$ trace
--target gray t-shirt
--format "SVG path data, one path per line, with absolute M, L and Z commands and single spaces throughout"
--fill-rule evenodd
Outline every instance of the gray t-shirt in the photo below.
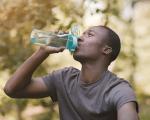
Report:
M 124 104 L 131 101 L 136 103 L 137 104 L 135 95 L 133 90 L 127 81 L 124 80 L 119 78 L 114 74 L 109 71 L 106 71 L 100 79 L 95 82 L 91 84 L 83 84 L 80 80 L 80 70 L 77 69 L 72 67 L 68 67 L 68 68 L 61 69 L 54 72 L 48 75 L 43 77 L 43 79 L 49 90 L 49 94 L 53 101 L 57 101 L 59 105 L 60 119 L 63 120 L 117 120 L 117 110 Z

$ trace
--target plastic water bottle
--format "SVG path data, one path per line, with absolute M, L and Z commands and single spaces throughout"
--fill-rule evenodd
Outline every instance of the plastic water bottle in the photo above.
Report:
M 77 41 L 79 33 L 79 29 L 78 26 L 75 26 L 71 28 L 71 31 L 67 34 L 61 34 L 57 33 L 57 34 L 53 32 L 48 32 L 36 29 L 32 29 L 34 30 L 31 32 L 30 40 L 32 44 L 39 45 L 44 45 L 56 47 L 66 47 L 66 50 L 67 48 L 70 52 L 74 52 L 77 46 Z

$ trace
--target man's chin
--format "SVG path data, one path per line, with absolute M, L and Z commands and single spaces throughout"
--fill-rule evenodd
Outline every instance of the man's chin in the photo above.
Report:
M 73 54 L 73 56 L 74 60 L 75 60 L 81 63 L 82 62 L 84 61 L 84 57 L 79 55 Z
M 78 61 L 79 58 L 78 57 L 75 52 L 73 55 L 73 58 Z

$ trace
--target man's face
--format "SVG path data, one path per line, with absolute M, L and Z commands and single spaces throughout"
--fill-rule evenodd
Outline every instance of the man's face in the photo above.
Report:
M 94 27 L 92 27 L 85 31 L 78 40 L 78 46 L 76 50 L 73 55 L 74 59 L 80 62 L 91 60 L 95 60 L 101 57 L 103 49 L 106 44 L 106 38 L 107 34 L 106 30 L 103 29 L 103 28 L 96 26 Z

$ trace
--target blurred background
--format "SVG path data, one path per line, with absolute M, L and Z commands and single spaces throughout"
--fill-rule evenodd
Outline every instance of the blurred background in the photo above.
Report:
M 150 120 L 150 77 L 149 73 L 150 63 L 149 57 L 150 59 L 150 14 L 150 0 L 0 0 L 0 120 L 59 120 L 58 108 L 57 104 L 52 103 L 50 98 L 38 99 L 27 99 L 29 100 L 21 99 L 12 99 L 6 96 L 3 91 L 3 87 L 5 83 L 8 79 L 13 73 L 32 53 L 38 49 L 38 46 L 31 45 L 29 40 L 32 29 L 35 28 L 43 30 L 57 30 L 68 31 L 73 23 L 78 23 L 81 27 L 81 32 L 90 26 L 99 25 L 104 25 L 108 26 L 118 33 L 121 39 L 122 45 L 122 49 L 119 58 L 113 63 L 111 65 L 109 69 L 125 79 L 129 80 L 133 87 L 136 92 L 140 108 L 140 113 L 139 113 L 141 120 Z M 34 74 L 34 76 L 39 76 L 47 74 L 53 70 L 61 68 L 67 66 L 73 66 L 80 69 L 80 64 L 73 60 L 72 56 L 66 49 L 64 52 L 52 55 L 42 63 Z

